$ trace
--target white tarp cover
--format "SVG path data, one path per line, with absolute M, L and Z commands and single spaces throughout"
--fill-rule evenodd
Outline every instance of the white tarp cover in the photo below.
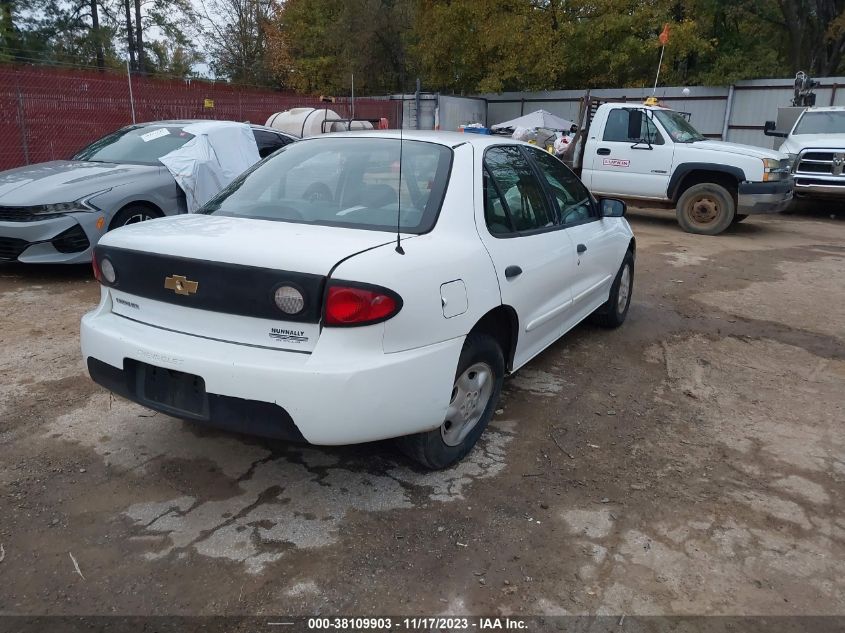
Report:
M 224 121 L 204 121 L 186 125 L 182 130 L 195 136 L 181 147 L 159 158 L 185 193 L 188 212 L 193 213 L 247 169 L 260 160 L 257 145 L 251 128 L 248 124 Z
M 495 130 L 509 128 L 514 129 L 518 127 L 533 129 L 542 128 L 552 130 L 557 130 L 568 131 L 573 124 L 573 122 L 552 114 L 544 110 L 538 110 L 520 117 L 493 125 L 491 129 Z

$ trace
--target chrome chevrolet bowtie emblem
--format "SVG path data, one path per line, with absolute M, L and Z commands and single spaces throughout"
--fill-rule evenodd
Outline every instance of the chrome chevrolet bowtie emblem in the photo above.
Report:
M 189 280 L 185 277 L 180 275 L 174 275 L 165 278 L 164 287 L 169 290 L 173 290 L 176 294 L 185 295 L 196 294 L 198 287 L 198 282 Z
M 833 175 L 842 175 L 843 171 L 843 167 L 845 167 L 845 153 L 836 153 L 833 158 L 832 165 L 832 171 Z

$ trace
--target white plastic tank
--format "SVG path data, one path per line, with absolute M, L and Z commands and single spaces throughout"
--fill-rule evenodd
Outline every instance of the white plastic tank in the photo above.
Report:
M 342 116 L 330 109 L 322 108 L 301 107 L 275 113 L 268 118 L 266 125 L 275 129 L 302 137 L 318 135 L 324 133 L 344 131 L 348 129 L 356 130 L 367 129 L 372 129 L 373 125 L 366 121 L 354 121 L 350 123 L 336 121 Z

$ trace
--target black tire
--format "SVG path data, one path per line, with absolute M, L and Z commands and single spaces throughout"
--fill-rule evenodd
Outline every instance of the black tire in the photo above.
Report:
M 598 325 L 608 328 L 616 328 L 624 324 L 629 308 L 634 286 L 634 258 L 630 250 L 625 256 L 618 272 L 611 287 L 610 294 L 607 302 L 591 315 L 591 320 Z M 620 301 L 620 290 L 622 286 L 626 267 L 628 271 L 628 289 L 623 301 Z
M 499 344 L 489 335 L 470 332 L 463 346 L 458 363 L 452 397 L 454 402 L 458 388 L 458 381 L 470 369 L 481 364 L 486 365 L 492 372 L 492 389 L 482 413 L 479 419 L 460 442 L 453 445 L 448 444 L 444 438 L 449 432 L 446 421 L 439 427 L 430 431 L 395 439 L 398 447 L 405 455 L 426 469 L 437 470 L 446 468 L 459 461 L 469 453 L 487 426 L 494 413 L 500 396 L 505 369 L 503 354 Z
M 135 204 L 134 203 L 126 206 L 116 213 L 109 224 L 109 230 L 151 219 L 162 217 L 161 213 L 152 207 L 142 204 Z
M 733 223 L 736 224 L 741 222 L 748 218 L 750 216 L 747 214 L 741 214 L 737 213 L 734 217 Z
M 736 213 L 736 205 L 733 195 L 723 186 L 713 183 L 702 183 L 691 186 L 680 197 L 676 206 L 676 214 L 679 225 L 687 232 L 705 235 L 717 235 L 729 227 L 733 221 Z

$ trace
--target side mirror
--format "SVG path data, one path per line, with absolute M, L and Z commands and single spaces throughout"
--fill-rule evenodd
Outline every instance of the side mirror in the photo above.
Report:
M 613 198 L 601 198 L 599 202 L 601 217 L 624 217 L 627 210 L 627 204 L 621 200 Z
M 768 136 L 784 138 L 788 137 L 788 133 L 782 132 L 776 130 L 776 121 L 766 121 L 764 125 L 764 135 Z

